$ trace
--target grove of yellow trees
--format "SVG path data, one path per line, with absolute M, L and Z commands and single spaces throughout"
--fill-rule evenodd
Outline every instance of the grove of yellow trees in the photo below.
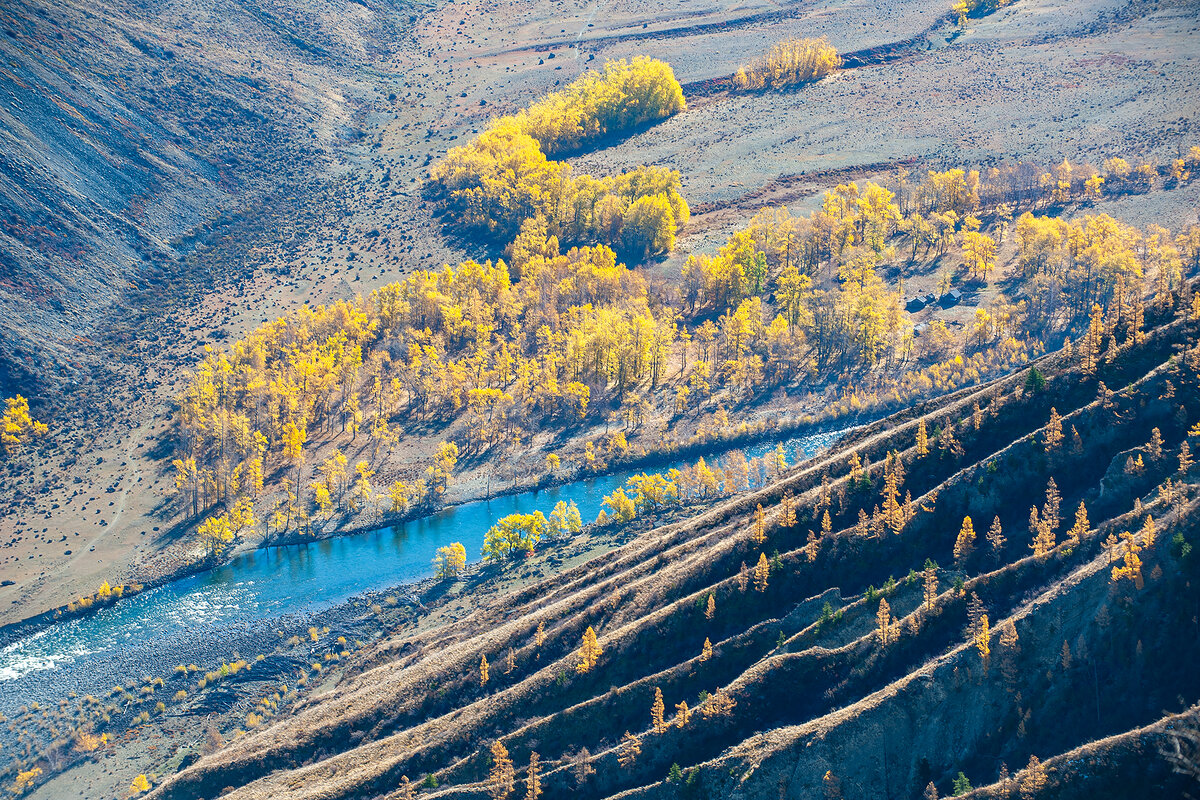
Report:
M 1154 225 L 1144 234 L 1101 214 L 1070 221 L 1033 212 L 1089 196 L 1099 171 L 1076 163 L 930 171 L 915 181 L 902 169 L 888 185 L 845 183 L 825 192 L 820 209 L 802 218 L 780 208 L 760 212 L 713 254 L 694 254 L 684 262 L 679 289 L 655 287 L 605 243 L 563 249 L 563 241 L 607 241 L 637 255 L 667 248 L 688 209 L 678 193 L 679 174 L 646 168 L 603 180 L 570 176 L 568 166 L 549 161 L 531 131 L 565 150 L 682 108 L 674 77 L 656 61 L 610 64 L 515 117 L 501 118 L 474 142 L 452 151 L 433 173 L 462 218 L 508 241 L 502 259 L 419 270 L 366 296 L 294 312 L 257 329 L 222 353 L 208 348 L 178 399 L 175 485 L 194 516 L 225 508 L 205 522 L 205 549 L 216 556 L 257 520 L 254 507 L 270 504 L 264 520 L 277 531 L 306 530 L 339 514 L 407 514 L 442 502 L 460 458 L 500 460 L 537 432 L 608 420 L 624 427 L 590 443 L 574 465 L 580 471 L 599 472 L 632 453 L 627 439 L 650 421 L 711 414 L 700 430 L 734 430 L 727 406 L 784 387 L 820 386 L 836 378 L 842 394 L 823 405 L 833 416 L 957 388 L 1021 364 L 1043 350 L 1042 339 L 1076 331 L 1098 312 L 1128 329 L 1140 329 L 1145 286 L 1158 298 L 1176 289 L 1185 270 L 1200 267 L 1200 225 L 1177 234 Z M 978 308 L 970 341 L 959 344 L 936 319 L 918 339 L 885 270 L 905 272 L 951 258 L 961 242 L 964 273 L 986 283 L 1017 209 L 1014 232 L 1025 295 Z M 647 476 L 610 497 L 608 513 L 622 521 L 662 504 L 739 483 L 699 464 L 677 475 Z M 388 454 L 415 423 L 444 430 L 460 419 L 462 434 L 439 445 L 422 470 L 382 479 Z M 544 517 L 507 521 L 484 548 L 491 558 L 531 551 L 552 522 Z M 562 470 L 565 459 L 554 453 L 546 469 Z M 333 442 L 333 455 L 319 459 L 311 454 Z M 621 232 L 633 224 L 639 245 Z
M 840 68 L 843 62 L 835 48 L 824 38 L 807 38 L 784 41 L 776 44 L 765 55 L 738 69 L 733 78 L 733 84 L 736 89 L 743 90 L 779 89 L 816 80 Z
M 640 56 L 631 61 L 609 61 L 602 70 L 588 72 L 563 90 L 551 94 L 516 115 L 497 118 L 475 140 L 451 150 L 431 171 L 431 178 L 446 211 L 464 230 L 505 244 L 530 226 L 569 244 L 605 243 L 638 260 L 672 249 L 677 231 L 687 222 L 690 212 L 680 192 L 679 172 L 644 165 L 624 174 L 601 178 L 585 175 L 573 176 L 570 165 L 546 157 L 684 110 L 683 93 L 668 64 Z
M 0 421 L 0 444 L 8 457 L 14 457 L 26 446 L 33 441 L 48 434 L 48 426 L 32 418 L 27 398 L 19 395 L 5 399 L 5 409 Z
M 669 63 L 637 55 L 630 61 L 608 61 L 602 69 L 589 71 L 562 90 L 551 93 L 516 114 L 514 119 L 519 129 L 536 140 L 546 154 L 556 155 L 574 150 L 608 136 L 659 120 L 685 110 L 687 104 Z

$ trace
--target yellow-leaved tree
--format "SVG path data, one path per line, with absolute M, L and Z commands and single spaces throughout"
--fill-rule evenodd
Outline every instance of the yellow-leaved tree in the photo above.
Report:
M 466 553 L 464 545 L 458 542 L 454 542 L 449 545 L 439 548 L 433 561 L 437 576 L 444 579 L 458 576 L 466 566 Z
M 505 800 L 514 789 L 515 770 L 507 749 L 499 739 L 492 744 L 490 749 L 492 764 L 488 779 L 488 792 L 494 800 Z
M 815 80 L 840 68 L 843 62 L 836 49 L 824 38 L 805 38 L 785 41 L 776 44 L 763 56 L 739 68 L 733 79 L 734 88 L 741 90 L 779 89 Z
M 662 693 L 660 688 L 656 686 L 651 709 L 652 721 L 652 725 L 656 733 L 661 733 L 666 729 L 666 725 L 664 717 L 665 705 Z
M 589 672 L 596 664 L 602 652 L 596 635 L 592 626 L 588 626 L 582 638 L 581 646 L 579 651 L 580 661 L 575 667 L 580 674 Z
M 965 516 L 954 547 L 953 555 L 956 563 L 960 563 L 969 557 L 974 548 L 976 536 L 974 530 L 972 521 L 970 516 Z
M 5 411 L 0 420 L 0 443 L 9 458 L 16 456 L 24 446 L 48 433 L 48 426 L 32 418 L 27 399 L 20 395 L 5 399 Z
M 760 553 L 760 557 L 754 569 L 754 581 L 756 590 L 760 592 L 765 592 L 768 587 L 768 583 L 770 571 L 770 565 L 764 553 Z

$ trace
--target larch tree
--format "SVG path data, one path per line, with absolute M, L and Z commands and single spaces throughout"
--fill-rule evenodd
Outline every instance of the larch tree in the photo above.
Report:
M 947 455 L 952 458 L 960 458 L 965 454 L 965 450 L 959 442 L 955 434 L 955 428 L 953 420 L 948 420 L 938 439 L 939 446 L 943 454 Z
M 512 674 L 516 667 L 515 654 L 514 648 L 510 647 L 507 653 L 505 674 Z
M 1090 523 L 1085 503 L 1081 500 L 1076 512 L 1074 523 L 1068 534 L 1073 543 L 1078 544 L 1090 529 Z
M 1050 477 L 1048 481 L 1042 513 L 1042 522 L 1056 535 L 1061 523 L 1061 496 L 1054 478 Z
M 481 686 L 485 686 L 489 679 L 489 665 L 485 655 L 481 655 L 479 670 L 479 678 Z
M 741 564 L 737 577 L 737 582 L 739 591 L 744 593 L 747 589 L 749 584 L 749 571 L 744 561 Z
M 922 457 L 928 455 L 929 451 L 928 444 L 928 439 L 925 419 L 922 417 L 919 421 L 916 436 L 916 445 L 917 455 Z
M 980 622 L 985 612 L 985 608 L 981 600 L 975 591 L 971 591 L 968 596 L 967 609 L 968 627 L 970 632 L 968 637 L 968 641 L 973 641 L 977 636 L 980 629 Z M 966 592 L 965 587 L 960 591 Z
M 515 787 L 515 770 L 509 752 L 500 740 L 496 740 L 490 748 L 492 764 L 488 779 L 488 792 L 494 800 L 503 800 L 511 794 Z
M 664 719 L 665 705 L 662 693 L 660 688 L 656 687 L 654 693 L 654 697 L 651 708 L 652 725 L 656 733 L 661 733 L 666 730 L 666 724 Z
M 895 470 L 887 469 L 885 477 L 885 483 L 883 491 L 884 501 L 882 511 L 886 524 L 893 534 L 899 535 L 903 529 L 905 523 L 903 511 L 899 501 L 898 477 Z
M 1054 453 L 1058 451 L 1062 444 L 1064 437 L 1061 418 L 1056 410 L 1053 406 L 1050 411 L 1050 417 L 1045 430 L 1044 437 L 1045 451 L 1048 453 Z
M 956 564 L 960 564 L 968 558 L 973 551 L 976 537 L 970 515 L 963 518 L 963 521 L 959 533 L 954 546 L 953 554 Z
M 633 767 L 641 753 L 641 742 L 639 738 L 626 731 L 621 741 L 618 757 L 618 762 L 622 768 L 629 769 Z
M 714 618 L 716 607 L 713 593 L 709 592 L 705 612 L 705 618 L 710 621 Z
M 1142 561 L 1139 555 L 1142 549 L 1136 537 L 1128 532 L 1122 532 L 1120 536 L 1124 543 L 1124 550 L 1122 560 L 1122 564 L 1113 568 L 1111 574 L 1111 579 L 1114 584 L 1123 579 L 1127 579 L 1134 583 L 1137 589 L 1141 590 L 1144 585 L 1142 570 Z
M 814 563 L 818 554 L 819 544 L 819 540 L 816 534 L 811 530 L 809 530 L 804 548 L 805 553 L 808 563 Z
M 794 527 L 797 523 L 797 516 L 794 498 L 790 489 L 783 495 L 781 519 L 782 526 L 789 529 Z
M 877 613 L 877 631 L 881 645 L 886 646 L 892 641 L 895 631 L 895 627 L 892 622 L 890 607 L 885 598 L 881 598 Z
M 1159 427 L 1154 427 L 1151 432 L 1151 437 L 1146 446 L 1147 452 L 1153 462 L 1162 459 L 1163 449 L 1163 438 Z
M 1152 516 L 1148 514 L 1139 533 L 1143 547 L 1148 548 L 1153 547 L 1156 537 L 1156 525 Z
M 400 792 L 399 796 L 400 800 L 415 800 L 416 794 L 415 789 L 408 777 L 405 774 L 401 779 Z
M 1116 555 L 1116 551 L 1119 544 L 1119 539 L 1110 532 L 1103 542 L 1103 547 L 1107 555 L 1107 561 L 1110 566 L 1114 563 Z
M 994 556 L 998 558 L 1006 543 L 1006 539 L 1002 531 L 1002 527 L 999 516 L 996 515 L 986 535 L 987 540 Z
M 534 640 L 535 648 L 539 649 L 544 645 L 546 636 L 545 631 L 545 625 L 544 621 L 540 621 L 536 630 Z
M 526 800 L 538 800 L 542 793 L 540 778 L 540 759 L 537 751 L 531 751 L 526 780 L 527 791 L 525 796 Z
M 986 666 L 990 658 L 990 638 L 989 623 L 987 615 L 983 614 L 980 618 L 978 629 L 974 644 L 979 654 L 981 659 Z
M 758 503 L 754 516 L 752 531 L 752 540 L 755 544 L 760 546 L 766 541 L 765 520 L 765 514 L 762 505 Z
M 691 713 L 686 701 L 682 701 L 676 705 L 676 714 L 675 723 L 677 727 L 682 729 L 689 723 Z
M 1181 445 L 1178 458 L 1179 472 L 1185 474 L 1189 471 L 1193 463 L 1190 446 L 1186 440 Z
M 711 659 L 713 654 L 713 648 L 710 640 L 707 636 L 702 646 L 702 650 L 700 658 L 700 662 L 705 662 Z
M 1034 538 L 1030 546 L 1036 557 L 1043 558 L 1055 547 L 1056 541 L 1055 533 L 1045 521 L 1040 518 L 1037 507 L 1033 506 L 1030 511 L 1029 526 Z
M 582 638 L 581 646 L 579 651 L 580 661 L 576 666 L 576 671 L 582 674 L 590 671 L 596 664 L 599 657 L 602 653 L 597 637 L 592 626 L 588 626 Z
M 937 566 L 930 561 L 927 561 L 923 574 L 924 582 L 923 592 L 924 606 L 927 610 L 933 610 L 937 605 L 938 587 Z
M 720 717 L 730 715 L 737 702 L 725 689 L 718 687 L 706 699 L 701 709 L 701 714 L 706 718 Z
M 1044 767 L 1036 756 L 1031 755 L 1027 766 L 1020 774 L 1018 781 L 1021 800 L 1037 800 L 1047 786 L 1047 775 Z
M 770 571 L 770 565 L 764 553 L 760 553 L 760 557 L 754 569 L 754 581 L 756 590 L 760 592 L 765 592 L 768 587 L 768 582 Z
M 289 422 L 283 431 L 283 458 L 297 469 L 297 492 L 299 485 L 299 468 L 305 462 L 303 447 L 307 439 L 307 432 L 304 426 L 299 426 Z

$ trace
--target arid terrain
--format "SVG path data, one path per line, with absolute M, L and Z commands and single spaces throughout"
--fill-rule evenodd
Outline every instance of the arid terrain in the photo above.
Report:
M 541 755 L 545 797 L 923 797 L 931 782 L 942 796 L 962 770 L 982 797 L 1134 797 L 1146 785 L 1164 797 L 1198 793 L 1195 776 L 1172 771 L 1170 731 L 1196 729 L 1196 476 L 1180 466 L 1180 445 L 1197 442 L 1195 285 L 1180 282 L 1146 303 L 1143 340 L 1111 312 L 1099 367 L 1057 349 L 1088 330 L 1086 310 L 993 370 L 964 383 L 854 408 L 834 377 L 749 397 L 722 394 L 699 413 L 670 415 L 667 389 L 642 388 L 657 409 L 648 422 L 628 423 L 631 463 L 652 468 L 697 436 L 715 412 L 758 428 L 796 429 L 827 414 L 830 427 L 867 423 L 833 448 L 754 487 L 586 528 L 514 566 L 472 566 L 460 579 L 369 595 L 281 627 L 278 641 L 258 641 L 263 663 L 195 690 L 200 675 L 236 659 L 231 651 L 182 674 L 147 675 L 186 695 L 147 721 L 131 687 L 111 701 L 112 743 L 84 752 L 72 745 L 82 722 L 7 720 L 2 791 L 39 798 L 129 796 L 134 776 L 148 774 L 153 797 L 407 798 L 401 777 L 426 783 L 422 796 L 485 797 L 498 739 L 516 763 L 520 796 L 532 751 Z M 0 467 L 0 625 L 16 625 L 93 595 L 103 583 L 152 585 L 208 566 L 195 534 L 203 516 L 174 493 L 178 398 L 194 366 L 257 328 L 304 306 L 363 297 L 418 270 L 509 257 L 504 249 L 455 229 L 429 185 L 430 168 L 495 117 L 515 112 L 609 60 L 641 56 L 667 61 L 682 86 L 687 110 L 564 157 L 576 175 L 615 176 L 642 165 L 677 170 L 691 214 L 671 249 L 635 265 L 655 300 L 682 303 L 681 270 L 691 255 L 714 253 L 758 211 L 783 207 L 800 216 L 823 208 L 822 193 L 848 183 L 956 168 L 1068 162 L 1100 165 L 1113 156 L 1152 165 L 1157 181 L 1148 189 L 1055 204 L 1064 220 L 1106 214 L 1139 230 L 1200 223 L 1200 180 L 1167 178 L 1170 164 L 1200 144 L 1200 4 L 1193 0 L 1017 0 L 960 25 L 948 5 L 912 2 L 578 3 L 460 0 L 57 4 L 26 0 L 0 10 L 0 397 L 26 396 L 51 433 Z M 499 456 L 464 452 L 443 505 L 586 476 L 583 453 L 621 425 L 618 400 L 572 427 L 531 431 Z M 786 38 L 824 36 L 844 60 L 842 69 L 808 85 L 739 93 L 730 81 L 740 66 Z M 978 310 L 1029 297 L 1019 239 L 1000 230 L 994 276 L 962 282 L 963 303 L 908 314 L 907 326 L 943 321 L 965 343 Z M 400 422 L 401 437 L 377 465 L 379 487 L 420 472 L 442 442 L 469 439 L 467 415 Z M 859 512 L 876 519 L 888 452 L 900 453 L 918 511 L 901 532 L 863 532 Z M 881 265 L 880 276 L 907 295 L 941 294 L 946 271 L 962 265 L 957 249 L 917 268 Z M 1029 506 L 1043 507 L 1048 478 L 1061 489 L 1061 524 L 1054 548 L 1032 555 Z M 367 438 L 313 429 L 308 470 L 345 449 L 352 465 L 372 448 Z M 1142 541 L 1139 580 L 1112 576 L 1150 514 L 1158 534 Z M 322 536 L 378 527 L 380 516 L 328 519 Z M 598 666 L 576 672 L 581 636 L 599 634 Z M 1056 452 L 1044 445 L 1052 406 L 1068 440 Z M 976 552 L 956 557 L 964 516 L 974 518 Z M 1091 527 L 1075 542 L 1066 535 L 1081 500 Z M 756 505 L 767 509 L 766 543 L 750 541 Z M 894 639 L 877 623 L 881 597 L 900 625 Z M 946 421 L 955 422 L 963 452 L 939 448 Z M 918 419 L 926 418 L 933 454 L 917 456 Z M 290 492 L 282 464 L 267 476 L 268 492 Z M 817 559 L 807 535 L 832 511 Z M 657 687 L 666 698 L 666 725 L 651 724 Z M 682 385 L 687 343 L 665 369 Z M 548 475 L 543 466 L 557 452 L 574 472 Z M 991 625 L 990 654 L 978 647 L 980 613 Z M 753 573 L 761 552 L 771 565 L 759 591 Z M 737 702 L 721 712 L 707 700 L 718 689 Z M 798 521 L 784 526 L 785 492 L 795 498 Z M 1008 544 L 983 541 L 994 515 Z M 851 471 L 851 453 L 869 458 L 866 480 Z M 247 536 L 223 558 L 273 540 Z M 905 357 L 914 372 L 938 361 L 926 354 Z M 938 584 L 933 600 L 923 594 L 930 563 Z M 1165 439 L 1156 458 L 1147 449 L 1153 428 Z M 25 769 L 42 770 L 26 788 L 13 783 Z M 491 682 L 480 684 L 481 656 L 491 662 Z

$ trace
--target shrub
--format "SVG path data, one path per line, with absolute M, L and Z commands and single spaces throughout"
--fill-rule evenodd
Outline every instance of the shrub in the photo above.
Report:
M 733 78 L 734 87 L 739 90 L 759 90 L 769 88 L 777 89 L 801 84 L 816 80 L 840 68 L 843 62 L 835 49 L 825 38 L 807 38 L 786 41 L 776 44 L 767 54 L 740 68 Z

